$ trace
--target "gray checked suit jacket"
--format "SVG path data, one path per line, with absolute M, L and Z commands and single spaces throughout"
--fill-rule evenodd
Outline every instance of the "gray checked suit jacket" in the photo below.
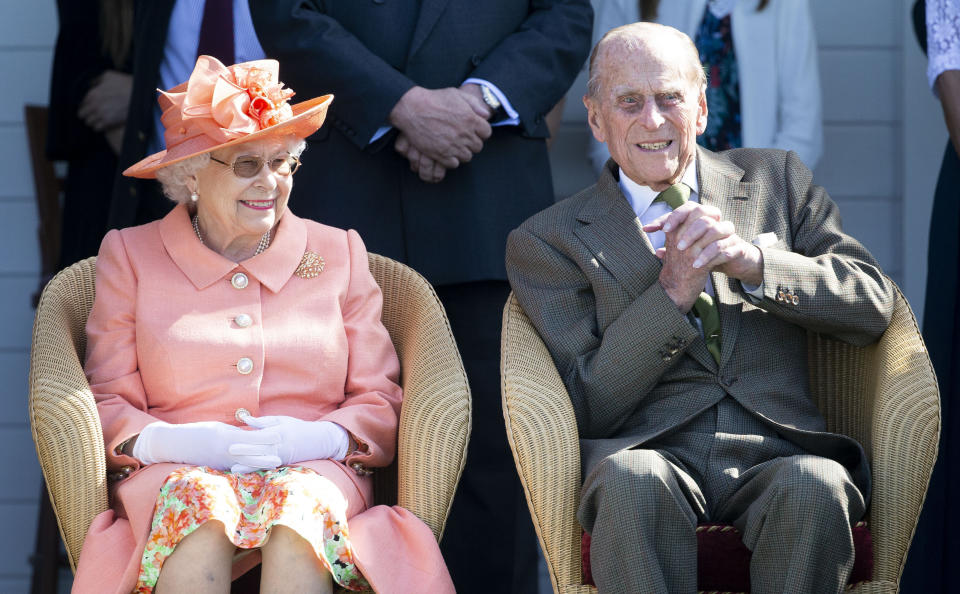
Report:
M 813 454 L 835 459 L 847 468 L 866 499 L 870 492 L 870 472 L 862 446 L 848 437 L 825 432 L 825 422 L 808 394 L 807 329 L 861 346 L 876 340 L 888 325 L 894 302 L 894 289 L 866 248 L 842 231 L 838 208 L 794 153 L 775 150 L 737 149 L 718 154 L 698 148 L 697 159 L 700 202 L 716 206 L 748 242 L 761 233 L 776 233 L 776 243 L 763 249 L 764 298 L 755 304 L 746 296 L 739 281 L 712 272 L 722 327 L 722 351 L 719 365 L 712 359 L 697 328 L 675 306 L 657 280 L 661 267 L 631 206 L 618 188 L 616 164 L 610 161 L 596 184 L 532 217 L 508 236 L 507 274 L 518 299 L 548 347 L 569 392 L 579 427 L 584 477 L 608 455 L 643 444 L 686 422 L 728 394 L 775 427 L 781 435 Z

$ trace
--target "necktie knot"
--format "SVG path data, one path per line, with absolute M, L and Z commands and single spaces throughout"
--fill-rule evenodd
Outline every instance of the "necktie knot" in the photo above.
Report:
M 691 188 L 685 184 L 681 183 L 677 183 L 672 185 L 663 191 L 655 198 L 654 202 L 659 201 L 665 202 L 671 209 L 675 209 L 688 201 L 691 192 Z

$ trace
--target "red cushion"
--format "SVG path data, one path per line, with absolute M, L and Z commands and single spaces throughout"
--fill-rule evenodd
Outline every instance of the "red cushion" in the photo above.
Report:
M 739 531 L 731 525 L 719 524 L 704 524 L 697 527 L 698 553 L 698 591 L 750 592 L 749 562 L 752 554 L 742 543 Z M 852 529 L 855 552 L 854 565 L 848 583 L 853 584 L 871 579 L 873 568 L 873 548 L 872 537 L 866 522 L 860 521 Z M 583 532 L 581 550 L 584 584 L 594 585 L 590 561 L 590 535 Z

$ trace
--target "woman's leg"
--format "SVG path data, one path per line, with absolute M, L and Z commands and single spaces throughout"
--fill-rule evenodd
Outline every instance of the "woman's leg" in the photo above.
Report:
M 317 557 L 310 543 L 293 530 L 283 525 L 277 524 L 272 527 L 266 545 L 262 547 L 261 594 L 302 593 L 328 594 L 332 593 L 332 577 Z
M 156 594 L 187 592 L 194 592 L 200 594 L 221 594 L 230 592 L 232 561 L 236 548 L 225 536 L 223 522 L 211 520 L 205 523 L 178 543 L 172 554 L 164 562 L 155 589 Z

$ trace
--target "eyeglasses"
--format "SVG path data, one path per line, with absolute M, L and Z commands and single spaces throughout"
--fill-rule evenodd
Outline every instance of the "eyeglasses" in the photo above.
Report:
M 256 176 L 261 170 L 265 163 L 271 171 L 283 176 L 289 176 L 296 172 L 301 163 L 298 157 L 291 155 L 280 157 L 267 161 L 259 156 L 254 156 L 241 156 L 236 158 L 232 165 L 211 156 L 211 160 L 221 164 L 232 168 L 235 175 L 241 178 L 250 178 Z

